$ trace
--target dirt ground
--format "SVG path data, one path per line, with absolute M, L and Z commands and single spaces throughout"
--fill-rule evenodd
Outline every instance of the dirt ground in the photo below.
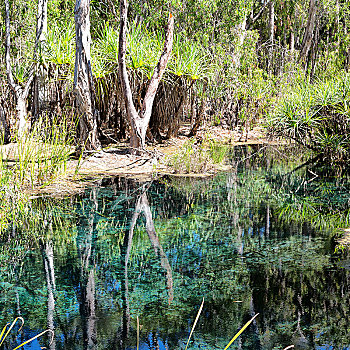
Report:
M 80 175 L 133 175 L 137 176 L 144 175 L 151 175 L 155 173 L 162 174 L 172 172 L 165 165 L 167 157 L 177 153 L 188 139 L 187 135 L 189 132 L 189 125 L 183 125 L 180 130 L 178 137 L 163 141 L 164 142 L 153 146 L 148 146 L 147 152 L 144 156 L 139 156 L 128 154 L 127 144 L 118 144 L 110 145 L 102 151 L 94 153 L 84 159 L 81 163 L 79 170 Z M 263 127 L 257 127 L 245 134 L 235 131 L 224 129 L 220 127 L 210 127 L 210 134 L 204 127 L 199 131 L 196 137 L 199 140 L 206 138 L 212 139 L 221 144 L 235 145 L 269 143 L 274 142 L 267 139 Z M 70 166 L 75 168 L 76 164 L 73 162 Z

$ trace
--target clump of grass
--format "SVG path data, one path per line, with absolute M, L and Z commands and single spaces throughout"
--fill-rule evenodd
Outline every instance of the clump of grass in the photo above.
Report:
M 42 188 L 50 184 L 65 173 L 67 169 L 67 164 L 73 149 L 73 142 L 74 128 L 70 128 L 67 119 L 59 122 L 53 121 L 49 123 L 47 119 L 42 119 L 37 122 L 30 133 L 19 139 L 13 144 L 5 146 L 0 146 L 0 200 L 1 204 L 0 211 L 0 234 L 6 231 L 11 223 L 16 223 L 17 226 L 20 225 L 28 209 L 28 195 L 25 190 L 29 188 L 34 189 Z
M 0 168 L 2 183 L 8 183 L 7 179 L 11 179 L 13 184 L 18 188 L 29 187 L 33 188 L 47 186 L 66 171 L 68 161 L 73 149 L 73 133 L 69 129 L 68 120 L 64 120 L 59 123 L 54 122 L 50 123 L 45 119 L 41 119 L 35 125 L 31 132 L 21 138 L 17 139 L 16 146 L 8 151 L 7 154 L 0 153 Z
M 222 164 L 225 160 L 227 156 L 228 150 L 228 146 L 220 143 L 212 139 L 208 139 L 209 146 L 208 151 L 212 160 L 215 164 Z
M 221 144 L 210 138 L 207 134 L 200 142 L 196 138 L 192 138 L 185 142 L 185 143 L 180 150 L 168 159 L 167 164 L 175 173 L 181 173 L 186 174 L 193 173 L 197 174 L 215 170 L 217 166 L 225 161 L 228 149 L 228 146 Z

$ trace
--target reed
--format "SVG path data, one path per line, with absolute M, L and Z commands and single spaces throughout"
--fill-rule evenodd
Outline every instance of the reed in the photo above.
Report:
M 225 350 L 227 350 L 232 344 L 244 331 L 254 320 L 259 314 L 259 313 L 255 315 L 237 332 L 224 349 Z M 204 297 L 198 311 L 194 322 L 186 345 L 185 350 L 187 350 L 189 344 L 195 328 L 197 324 L 201 313 L 203 309 L 204 303 Z
M 18 320 L 22 322 L 22 323 L 18 331 L 18 333 L 20 332 L 23 327 L 24 323 L 24 319 L 22 317 L 18 317 L 14 319 L 14 320 L 11 324 L 7 323 L 3 328 L 0 334 L 0 348 L 8 336 L 11 331 L 14 327 Z M 31 338 L 30 339 L 25 341 L 19 345 L 12 349 L 16 350 L 31 342 L 47 333 L 51 333 L 52 337 L 51 338 L 50 345 L 52 344 L 54 337 L 54 333 L 52 330 L 48 329 Z

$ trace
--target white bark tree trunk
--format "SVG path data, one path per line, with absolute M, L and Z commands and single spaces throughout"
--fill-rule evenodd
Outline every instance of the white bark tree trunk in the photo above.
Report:
M 294 28 L 291 28 L 290 41 L 290 50 L 291 54 L 294 54 L 295 46 L 295 39 Z
M 38 0 L 37 20 L 36 33 L 36 38 L 34 54 L 34 60 L 36 63 L 36 74 L 34 84 L 34 116 L 37 120 L 43 109 L 45 109 L 47 101 L 47 93 L 46 89 L 47 81 L 47 69 L 44 65 L 39 63 L 39 58 L 45 54 L 45 49 L 47 34 L 47 10 L 48 0 Z
M 269 2 L 269 49 L 268 68 L 268 72 L 272 74 L 273 68 L 273 59 L 274 45 L 275 17 L 275 5 L 273 0 Z
M 130 133 L 130 148 L 132 153 L 137 153 L 145 149 L 145 144 L 146 134 L 152 111 L 153 102 L 160 82 L 171 54 L 173 43 L 174 19 L 172 15 L 170 14 L 168 19 L 165 42 L 163 51 L 156 67 L 145 95 L 140 113 L 136 109 L 133 100 L 126 65 L 126 49 L 127 15 L 128 4 L 127 0 L 120 0 L 120 24 L 119 47 L 118 55 L 119 71 L 119 76 L 121 83 L 123 93 L 128 117 L 131 128 Z
M 241 23 L 236 27 L 236 31 L 238 38 L 236 45 L 234 49 L 233 58 L 233 62 L 236 69 L 240 69 L 240 62 L 243 44 L 246 36 L 246 30 L 247 16 L 245 15 Z
M 80 118 L 80 139 L 83 144 L 85 144 L 86 149 L 91 150 L 100 149 L 101 145 L 98 136 L 97 113 L 95 106 L 95 97 L 93 77 L 91 66 L 90 47 L 91 43 L 90 26 L 90 0 L 76 0 L 75 13 L 76 43 L 76 53 L 74 77 L 74 92 L 77 108 Z
M 27 108 L 27 97 L 23 93 L 19 93 L 17 96 L 17 101 L 16 108 L 18 119 L 18 135 L 20 139 L 25 133 L 29 131 L 30 126 L 30 122 L 28 116 L 27 118 L 28 113 Z
M 8 82 L 15 95 L 16 99 L 16 107 L 18 123 L 17 134 L 17 138 L 22 138 L 29 131 L 30 127 L 30 121 L 28 117 L 26 102 L 29 93 L 29 89 L 34 76 L 31 71 L 30 76 L 24 88 L 20 85 L 15 82 L 12 72 L 11 60 L 10 51 L 11 46 L 10 25 L 10 13 L 9 0 L 5 0 L 5 25 L 6 29 L 5 48 L 5 56 L 6 70 Z

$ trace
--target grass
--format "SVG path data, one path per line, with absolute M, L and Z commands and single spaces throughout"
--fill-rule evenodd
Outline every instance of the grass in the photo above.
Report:
M 24 325 L 24 319 L 21 317 L 17 317 L 11 324 L 7 323 L 3 328 L 0 334 L 0 347 L 1 347 L 10 333 L 18 321 L 21 321 L 21 325 L 17 332 L 18 333 L 21 331 Z M 12 350 L 17 350 L 18 349 L 47 333 L 51 333 L 52 337 L 50 342 L 50 346 L 52 344 L 54 337 L 54 331 L 49 329 L 46 330 L 27 340 L 22 343 L 14 348 Z M 259 314 L 257 314 L 253 317 L 238 331 L 227 345 L 224 350 L 227 350 L 232 344 L 243 332 L 253 321 Z M 204 305 L 204 297 L 202 302 L 193 325 L 186 345 L 185 350 L 187 350 L 192 336 L 198 321 Z M 137 328 L 137 350 L 139 347 L 139 322 L 137 318 L 138 327 Z
M 32 131 L 24 137 L 15 139 L 15 146 L 12 144 L 8 147 L 3 146 L 0 155 L 0 178 L 3 185 L 10 182 L 18 188 L 23 188 L 28 187 L 32 188 L 39 187 L 44 187 L 50 184 L 66 171 L 68 161 L 73 149 L 73 134 L 70 130 L 67 120 L 60 121 L 60 124 L 53 121 L 51 126 L 47 119 L 41 119 L 35 125 Z
M 168 158 L 167 162 L 167 166 L 171 168 L 176 173 L 188 174 L 191 173 L 205 173 L 216 169 L 218 165 L 223 163 L 227 157 L 228 146 L 220 144 L 211 138 L 210 135 L 206 135 L 200 143 L 198 142 L 196 138 L 192 138 L 185 142 L 181 149 L 176 153 Z
M 24 137 L 9 145 L 0 146 L 0 199 L 1 203 L 0 214 L 0 233 L 4 232 L 12 222 L 19 226 L 28 211 L 29 196 L 26 192 L 27 189 L 40 189 L 52 184 L 55 180 L 64 175 L 67 169 L 67 164 L 73 149 L 73 136 L 74 128 L 71 128 L 67 120 L 61 120 L 60 123 L 54 121 L 51 123 L 46 119 L 42 119 L 36 123 L 32 131 Z

